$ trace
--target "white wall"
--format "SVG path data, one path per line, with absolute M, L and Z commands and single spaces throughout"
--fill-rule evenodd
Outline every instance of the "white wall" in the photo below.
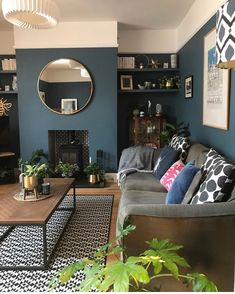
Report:
M 178 30 L 177 43 L 177 50 L 180 50 L 190 39 L 216 12 L 220 6 L 224 4 L 227 0 L 196 0 L 187 14 L 178 27 L 177 32 Z
M 51 29 L 37 30 L 30 30 L 14 27 L 15 48 L 66 48 L 99 47 L 117 47 L 117 21 L 110 21 L 108 22 L 61 22 L 55 27 Z
M 175 30 L 121 30 L 118 34 L 118 40 L 119 46 L 118 51 L 124 53 L 132 52 L 139 53 L 144 53 L 142 52 L 149 53 L 175 53 L 177 50 L 177 31 Z
M 118 51 L 124 53 L 164 53 L 173 53 L 179 51 L 190 39 L 194 35 L 216 12 L 219 7 L 224 4 L 228 0 L 195 0 L 195 1 L 191 8 L 179 26 L 174 30 L 141 30 L 119 31 L 119 37 L 118 41 L 119 45 Z
M 15 54 L 14 45 L 14 32 L 9 30 L 10 31 L 0 31 L 0 54 Z
M 119 52 L 154 53 L 172 53 L 176 52 L 184 46 L 189 40 L 216 12 L 219 7 L 227 1 L 225 0 L 196 0 L 191 8 L 179 26 L 179 27 L 173 30 L 119 30 L 118 42 L 117 39 L 117 21 L 103 22 L 68 22 L 60 23 L 55 28 L 47 30 L 27 30 L 14 27 L 14 34 L 10 31 L 0 31 L 0 38 L 5 41 L 0 43 L 0 54 L 14 54 L 14 44 L 16 48 L 48 48 L 99 47 L 114 47 L 119 46 Z

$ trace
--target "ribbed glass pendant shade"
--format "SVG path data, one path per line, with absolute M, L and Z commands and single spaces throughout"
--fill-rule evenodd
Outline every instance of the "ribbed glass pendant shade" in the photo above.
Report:
M 217 13 L 216 28 L 216 59 L 217 67 L 227 69 L 231 68 L 235 68 L 235 0 L 231 0 L 226 2 L 223 6 L 220 7 Z
M 51 0 L 2 0 L 2 8 L 3 14 L 6 20 L 15 25 L 23 28 L 42 29 L 50 28 L 56 25 L 58 21 L 59 13 L 59 9 L 55 2 Z

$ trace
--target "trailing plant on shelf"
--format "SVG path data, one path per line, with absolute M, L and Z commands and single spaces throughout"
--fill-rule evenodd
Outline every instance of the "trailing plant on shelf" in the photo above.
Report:
M 119 245 L 122 237 L 128 234 L 136 228 L 132 225 L 128 225 L 125 229 L 121 229 L 121 233 L 114 242 L 110 242 L 105 245 L 98 248 L 93 258 L 84 258 L 62 269 L 50 282 L 49 289 L 52 290 L 60 283 L 67 283 L 74 275 L 77 271 L 83 271 L 85 277 L 74 290 L 85 292 L 91 291 L 95 289 L 101 292 L 114 291 L 114 292 L 143 291 L 150 291 L 148 285 L 155 280 L 156 287 L 159 291 L 159 278 L 166 277 L 172 278 L 192 286 L 192 291 L 200 291 L 213 292 L 217 291 L 217 286 L 202 273 L 193 273 L 189 272 L 185 274 L 180 274 L 180 267 L 185 268 L 190 267 L 186 260 L 178 254 L 178 250 L 182 248 L 182 246 L 174 244 L 166 240 L 160 240 L 156 239 L 146 242 L 150 248 L 138 256 L 125 256 L 125 248 Z M 120 254 L 121 252 L 125 257 L 123 261 L 118 258 L 112 263 L 105 266 L 104 261 L 107 256 Z
M 55 171 L 55 172 L 59 174 L 63 177 L 72 177 L 79 169 L 78 165 L 75 163 L 76 164 L 71 164 L 67 162 L 65 163 L 64 163 L 61 161 L 58 162 L 60 163 L 56 166 Z

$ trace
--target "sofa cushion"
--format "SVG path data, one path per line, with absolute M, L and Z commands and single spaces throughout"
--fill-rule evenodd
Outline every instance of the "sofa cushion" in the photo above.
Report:
M 201 171 L 199 170 L 194 176 L 194 177 L 186 193 L 185 194 L 185 195 L 181 204 L 186 204 L 190 203 L 193 197 L 197 192 L 201 183 Z
M 205 179 L 200 186 L 199 190 L 193 198 L 191 203 L 196 204 L 202 204 L 208 202 L 212 202 L 227 201 L 231 193 L 234 186 L 235 166 L 226 162 L 226 161 L 222 159 L 217 159 L 220 157 L 212 155 L 212 159 L 213 163 L 208 162 L 208 164 L 204 166 L 203 172 L 208 170 L 208 174 L 206 175 Z
M 176 178 L 184 167 L 183 161 L 179 160 L 173 164 L 166 172 L 160 180 L 160 182 L 166 189 L 168 191 L 170 190 L 171 186 Z
M 160 181 L 156 179 L 152 172 L 147 172 L 149 173 L 143 172 L 137 172 L 127 176 L 125 183 L 123 184 L 122 189 L 125 191 L 130 190 L 147 191 L 162 192 L 166 192 L 166 189 L 161 185 Z
M 209 148 L 199 143 L 195 142 L 190 146 L 190 147 L 186 161 L 187 162 L 194 160 L 197 167 L 201 167 L 204 162 L 206 157 L 209 150 Z
M 170 167 L 173 163 L 177 161 L 179 157 L 179 155 L 178 151 L 173 148 L 169 146 L 165 146 L 162 150 L 157 161 L 156 161 L 153 172 L 157 179 L 160 180 L 165 173 Z
M 195 166 L 193 162 L 189 162 L 189 163 L 185 165 L 185 166 L 177 176 L 172 184 L 170 189 L 167 194 L 166 199 L 166 204 L 180 204 L 184 198 L 185 194 L 189 187 L 195 175 L 199 170 L 199 168 Z
M 164 204 L 165 202 L 166 192 L 159 192 L 159 193 L 147 191 L 137 191 L 129 190 L 131 191 L 126 191 L 122 193 L 122 196 L 120 200 L 118 212 L 118 217 L 116 229 L 117 231 L 117 235 L 120 233 L 119 228 L 119 226 L 123 226 L 125 219 L 127 215 L 127 211 L 128 207 L 133 206 L 141 206 L 141 208 L 144 212 L 146 206 L 150 205 L 159 204 Z M 146 211 L 146 215 L 148 215 L 149 210 L 147 207 Z
M 182 137 L 175 135 L 174 135 L 171 140 L 169 144 L 169 146 L 173 148 L 179 152 L 180 154 L 180 158 L 184 163 L 187 157 L 188 151 L 190 147 L 190 139 L 187 137 Z
M 218 152 L 211 148 L 207 154 L 204 162 L 201 168 L 201 171 L 204 176 L 206 176 L 217 162 L 224 159 Z

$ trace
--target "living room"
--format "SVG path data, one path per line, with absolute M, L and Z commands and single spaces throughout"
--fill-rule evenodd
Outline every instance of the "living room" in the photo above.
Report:
M 2 89 L 2 97 L 12 106 L 5 111 L 9 119 L 9 134 L 11 138 L 11 151 L 15 156 L 8 158 L 10 167 L 17 167 L 18 158 L 29 159 L 33 151 L 43 149 L 46 154 L 50 153 L 51 132 L 68 132 L 70 137 L 72 131 L 87 135 L 83 142 L 88 142 L 88 151 L 84 160 L 84 165 L 90 161 L 96 161 L 98 149 L 102 151 L 102 159 L 107 178 L 115 179 L 122 150 L 129 147 L 129 123 L 135 109 L 147 111 L 149 100 L 151 104 L 151 110 L 154 114 L 156 105 L 161 104 L 163 114 L 169 123 L 184 123 L 189 126 L 191 140 L 212 148 L 230 160 L 235 160 L 234 147 L 235 118 L 232 111 L 235 105 L 234 90 L 234 71 L 226 70 L 229 78 L 224 100 L 226 105 L 215 113 L 205 108 L 204 80 L 205 60 L 205 41 L 216 25 L 216 12 L 226 0 L 209 1 L 196 0 L 176 1 L 149 1 L 134 3 L 106 3 L 100 0 L 83 4 L 79 1 L 75 3 L 71 0 L 68 4 L 56 0 L 60 10 L 59 23 L 54 27 L 46 30 L 26 29 L 11 25 L 2 17 L 0 24 L 0 36 L 3 41 L 0 46 L 1 59 L 15 58 L 17 66 L 17 94 L 6 94 L 6 89 Z M 46 66 L 56 59 L 71 59 L 79 62 L 89 73 L 92 87 L 89 102 L 73 115 L 58 113 L 46 105 L 40 95 L 39 78 Z M 161 59 L 161 56 L 165 56 L 159 67 L 163 68 L 163 63 L 171 69 L 171 56 L 176 54 L 181 84 L 176 91 L 132 93 L 121 93 L 121 84 L 120 75 L 131 75 L 131 73 L 123 73 L 117 66 L 117 56 L 122 55 L 130 57 Z M 186 97 L 185 86 L 187 77 L 192 83 L 190 97 Z M 215 117 L 223 117 L 224 121 L 217 127 Z M 107 15 L 101 10 L 105 6 Z M 5 87 L 2 81 L 0 87 Z

